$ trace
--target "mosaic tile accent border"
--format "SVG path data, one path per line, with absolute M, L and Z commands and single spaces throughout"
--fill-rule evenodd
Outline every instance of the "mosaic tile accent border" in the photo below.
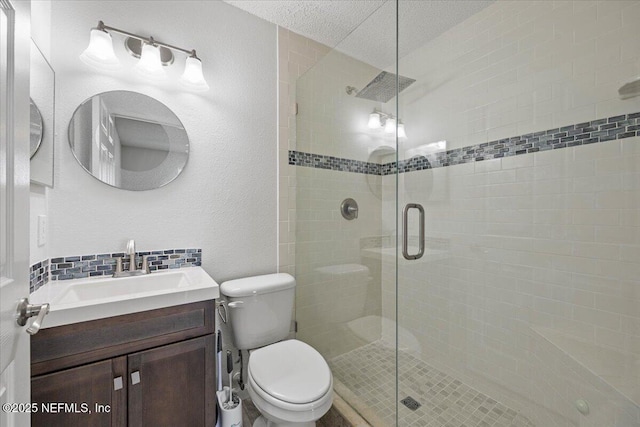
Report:
M 34 292 L 49 281 L 49 259 L 46 259 L 37 263 L 36 263 L 30 267 L 30 293 Z
M 83 255 L 52 258 L 50 268 L 51 280 L 63 280 L 103 276 L 110 276 L 115 272 L 116 258 L 123 258 L 123 270 L 129 270 L 129 256 L 120 251 L 116 253 L 110 253 Z M 143 256 L 147 254 L 151 273 L 171 269 L 196 266 L 201 266 L 202 249 L 167 249 L 161 250 L 136 252 L 136 260 L 139 269 Z
M 488 142 L 456 149 L 444 151 L 400 161 L 383 164 L 378 164 L 295 151 L 289 151 L 289 164 L 294 165 L 386 176 L 397 172 L 402 173 L 449 166 L 477 161 L 500 158 L 603 142 L 640 136 L 640 111 L 566 126 Z
M 312 167 L 316 168 L 340 171 L 377 175 L 381 175 L 381 165 L 377 163 L 368 162 L 335 157 L 290 150 L 289 153 L 289 165 Z

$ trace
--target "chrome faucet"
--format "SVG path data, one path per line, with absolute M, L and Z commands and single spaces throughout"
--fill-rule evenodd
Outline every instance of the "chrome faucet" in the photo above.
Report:
M 113 277 L 124 277 L 137 275 L 146 274 L 150 273 L 149 265 L 147 255 L 143 255 L 142 265 L 141 269 L 137 269 L 135 245 L 135 241 L 132 239 L 128 240 L 126 248 L 126 253 L 129 257 L 129 271 L 123 271 L 123 258 L 121 257 L 116 258 L 116 267 L 114 272 Z
M 129 263 L 129 272 L 134 272 L 138 269 L 137 268 L 135 257 L 135 241 L 132 239 L 127 242 L 126 251 L 127 255 L 129 255 L 130 262 Z

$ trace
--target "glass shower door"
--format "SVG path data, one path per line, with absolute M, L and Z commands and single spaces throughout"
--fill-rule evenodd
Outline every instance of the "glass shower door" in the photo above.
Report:
M 296 184 L 295 254 L 297 338 L 310 344 L 323 355 L 331 367 L 337 399 L 342 399 L 373 426 L 394 426 L 396 409 L 395 299 L 396 221 L 395 179 L 396 143 L 395 133 L 396 103 L 396 1 L 386 1 L 368 17 L 364 16 L 362 24 L 336 47 L 331 50 L 297 80 L 295 98 L 298 108 L 295 145 L 289 148 L 289 162 Z
M 399 249 L 397 273 L 397 340 L 398 397 L 397 426 L 590 426 L 640 426 L 640 281 L 640 157 L 640 91 L 632 91 L 640 71 L 639 7 L 637 2 L 590 2 L 484 1 L 422 2 L 399 0 L 399 74 L 416 80 L 398 94 L 398 116 L 406 127 L 398 142 L 398 191 L 382 182 L 391 199 L 397 195 L 398 230 L 408 256 Z M 420 216 L 418 205 L 424 207 L 424 228 Z

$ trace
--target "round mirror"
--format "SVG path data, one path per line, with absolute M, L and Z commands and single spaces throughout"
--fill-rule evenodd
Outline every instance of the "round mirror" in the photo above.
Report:
M 180 120 L 170 109 L 160 102 L 146 95 L 129 91 L 112 91 L 96 95 L 83 102 L 75 111 L 69 125 L 69 137 L 70 145 L 76 159 L 84 169 L 96 178 L 109 185 L 126 190 L 148 190 L 162 187 L 175 179 L 184 168 L 188 160 L 189 146 L 188 136 Z
M 40 146 L 43 138 L 43 134 L 44 128 L 43 119 L 40 111 L 31 98 L 30 100 L 30 158 L 33 158 Z

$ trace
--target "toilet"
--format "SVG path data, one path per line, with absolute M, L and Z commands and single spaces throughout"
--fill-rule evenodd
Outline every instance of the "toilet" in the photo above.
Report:
M 289 334 L 292 317 L 296 281 L 290 274 L 279 273 L 232 280 L 222 283 L 220 291 L 226 297 L 233 340 L 237 348 L 250 351 L 246 381 L 250 397 L 261 415 L 254 423 L 253 427 L 312 427 L 331 408 L 333 395 L 333 383 L 330 369 L 323 357 L 313 348 L 304 342 L 293 339 L 284 340 Z

